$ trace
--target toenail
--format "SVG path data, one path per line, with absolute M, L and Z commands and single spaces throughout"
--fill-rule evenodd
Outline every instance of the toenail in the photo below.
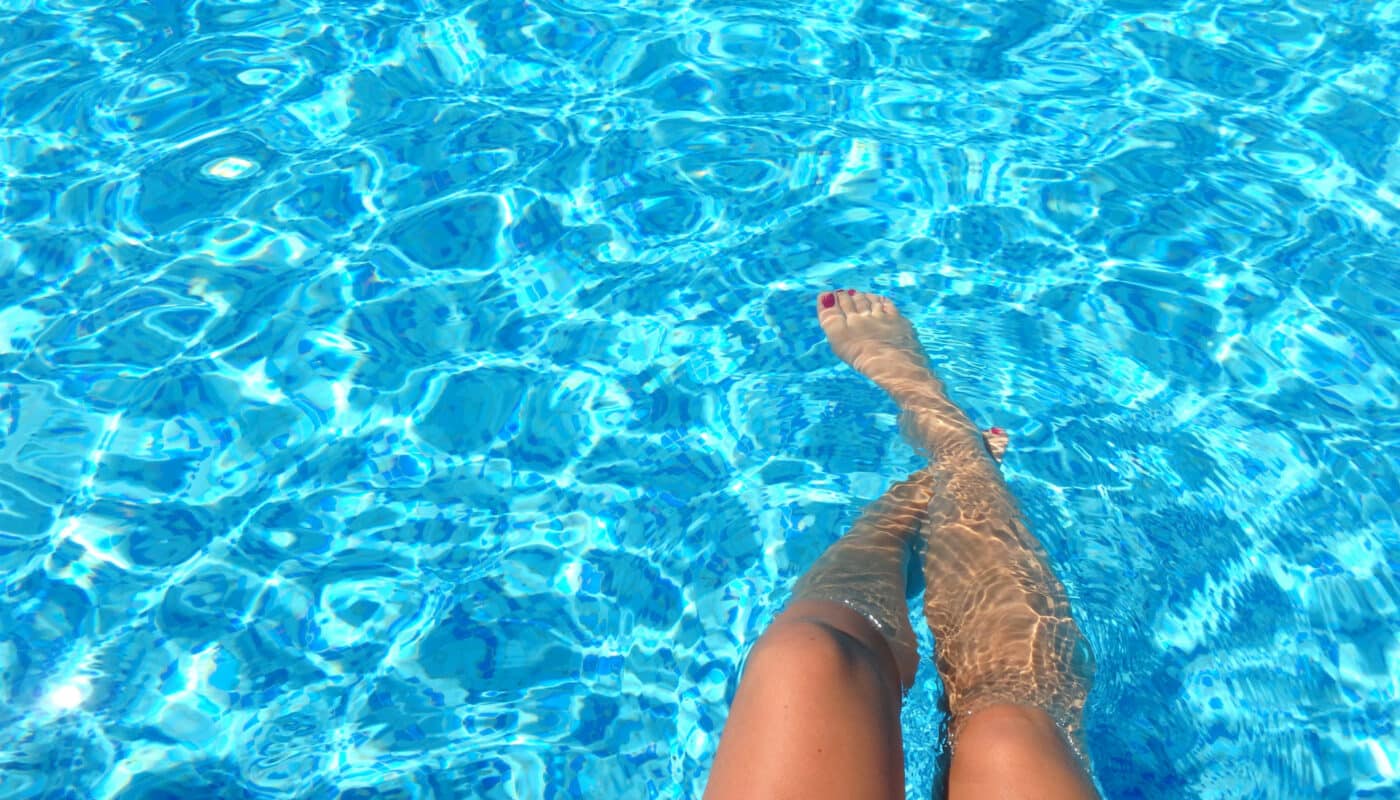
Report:
M 823 308 L 830 308 L 834 306 L 836 302 L 835 296 L 830 293 L 822 295 L 821 301 Z
M 850 296 L 854 296 L 856 294 L 856 290 L 852 289 L 848 289 L 846 293 Z
M 993 427 L 989 429 L 989 433 L 996 435 L 1002 435 L 1006 432 L 1004 430 L 998 427 Z

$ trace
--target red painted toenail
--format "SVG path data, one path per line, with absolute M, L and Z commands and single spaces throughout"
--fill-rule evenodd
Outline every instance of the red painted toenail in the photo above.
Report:
M 836 303 L 836 299 L 834 295 L 830 293 L 828 293 L 822 296 L 821 301 L 823 308 L 832 308 Z
M 1004 430 L 998 427 L 993 427 L 989 429 L 989 433 L 996 435 L 1002 435 L 1006 432 Z
M 848 289 L 846 293 L 850 296 L 854 296 L 856 294 L 856 290 L 852 289 Z

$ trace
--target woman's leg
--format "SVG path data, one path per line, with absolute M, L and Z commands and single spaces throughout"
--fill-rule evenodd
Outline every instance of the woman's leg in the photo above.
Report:
M 925 530 L 925 615 L 936 641 L 937 659 L 951 714 L 952 759 L 949 776 L 950 798 L 1092 798 L 1096 796 L 1076 746 L 1090 668 L 1089 653 L 1073 620 L 1063 587 L 1050 569 L 1042 547 L 1024 525 L 994 466 L 983 456 L 967 459 L 943 458 L 934 472 L 940 482 Z
M 1069 601 L 1038 540 L 1030 533 L 990 451 L 990 442 L 947 396 L 941 382 L 930 371 L 909 325 L 885 299 L 871 295 L 869 311 L 844 312 L 846 325 L 896 344 L 904 366 L 887 354 L 878 382 L 885 384 L 906 414 L 906 429 L 931 454 L 933 486 L 924 534 L 925 617 L 936 640 L 936 656 L 951 715 L 952 759 L 949 776 L 950 798 L 1096 798 L 1077 740 L 1092 665 L 1087 647 L 1070 614 Z M 876 318 L 872 323 L 859 320 L 862 312 Z M 874 359 L 866 343 L 863 357 Z
M 924 530 L 925 615 L 936 640 L 937 659 L 951 714 L 952 759 L 948 787 L 951 798 L 1092 798 L 1096 796 L 1075 743 L 1088 682 L 1089 653 L 1069 613 L 1069 602 L 1038 541 L 1028 530 L 983 437 L 964 412 L 949 400 L 940 380 L 932 373 L 911 326 L 885 297 L 851 292 L 821 297 L 818 316 L 836 353 L 891 394 L 906 415 L 906 429 L 933 457 L 931 498 Z
M 923 526 L 932 494 L 931 472 L 926 469 L 895 485 L 863 513 L 848 533 L 828 548 L 795 586 L 793 602 L 764 633 L 749 654 L 715 760 L 705 796 L 711 800 L 735 798 L 899 798 L 904 796 L 902 743 L 899 720 L 902 689 L 912 684 L 919 661 L 905 595 L 910 540 Z M 849 340 L 834 295 L 828 294 L 818 316 L 837 354 L 868 376 L 867 365 L 854 363 L 842 348 Z
M 894 486 L 868 508 L 848 533 L 828 548 L 796 585 L 793 602 L 768 628 L 750 652 L 711 773 L 706 795 L 710 800 L 737 798 L 900 798 L 904 796 L 900 709 L 903 685 L 912 683 L 918 659 L 905 598 L 905 578 L 910 538 L 920 529 L 931 496 L 929 476 L 925 470 Z
M 819 320 L 836 354 L 885 389 L 911 415 L 916 433 L 934 454 L 946 460 L 891 488 L 799 581 L 793 604 L 769 627 L 751 652 L 720 744 L 705 797 L 715 800 L 755 797 L 850 798 L 903 797 L 903 760 L 899 724 L 900 686 L 911 681 L 917 661 L 904 605 L 904 549 L 914 528 L 928 524 L 927 514 L 960 508 L 958 500 L 941 501 L 932 490 L 938 481 L 963 477 L 956 465 L 1004 448 L 1006 439 L 998 430 L 966 442 L 967 418 L 947 400 L 909 325 L 886 298 L 850 292 L 821 294 L 818 303 Z M 949 787 L 954 797 L 1016 797 L 1028 785 L 1038 797 L 1093 797 L 1073 753 L 1036 695 L 1013 694 L 1010 702 L 969 702 L 969 698 L 1001 697 L 997 692 L 978 691 L 976 681 L 971 692 L 957 688 L 954 729 L 955 748 Z M 953 594 L 963 598 L 978 585 L 974 573 Z M 989 687 L 1004 682 L 992 658 Z M 946 649 L 940 640 L 940 666 L 961 648 Z M 967 670 L 958 670 L 956 687 L 966 686 Z M 925 576 L 944 580 L 939 570 L 930 570 L 925 561 Z M 927 594 L 940 593 L 943 587 L 930 583 Z M 970 488 L 966 480 L 957 480 L 955 490 Z

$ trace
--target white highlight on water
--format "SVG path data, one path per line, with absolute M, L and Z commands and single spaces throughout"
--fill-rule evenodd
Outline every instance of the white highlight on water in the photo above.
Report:
M 207 176 L 229 181 L 241 179 L 255 173 L 258 169 L 258 163 L 247 159 L 235 156 L 229 156 L 207 164 L 201 171 Z
M 44 699 L 44 704 L 51 709 L 57 711 L 71 711 L 80 707 L 88 697 L 89 687 L 87 680 L 83 678 L 75 678 L 50 690 Z

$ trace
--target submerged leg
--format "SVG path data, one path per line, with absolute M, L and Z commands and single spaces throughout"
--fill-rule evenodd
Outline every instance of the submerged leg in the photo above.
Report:
M 904 796 L 902 743 L 899 720 L 902 686 L 912 683 L 918 659 L 904 594 L 909 541 L 923 522 L 931 495 L 929 477 L 925 470 L 892 487 L 863 513 L 848 533 L 831 545 L 795 586 L 793 603 L 768 628 L 750 652 L 705 792 L 710 800 L 737 798 L 899 798 Z
M 1091 667 L 1087 648 L 1070 614 L 1069 601 L 1038 540 L 1029 531 L 993 463 L 969 443 L 946 450 L 931 446 L 939 463 L 934 472 L 941 487 L 931 502 L 925 530 L 925 617 L 935 637 L 937 658 L 950 709 L 953 756 L 949 779 L 950 797 L 983 797 L 995 786 L 1002 797 L 1087 798 L 1096 796 L 1077 752 L 1080 723 Z
M 869 506 L 846 534 L 831 545 L 799 581 L 794 590 L 794 601 L 824 600 L 842 604 L 864 617 L 887 641 L 898 667 L 900 683 L 906 689 L 913 684 L 918 664 L 917 644 L 909 620 L 906 579 L 911 539 L 924 524 L 933 493 L 932 472 L 927 468 L 890 487 L 883 496 Z
M 936 459 L 931 471 L 939 488 L 931 499 L 924 531 L 925 616 L 937 640 L 938 659 L 956 729 L 961 720 L 982 706 L 1002 702 L 1030 703 L 1051 712 L 1074 732 L 1087 690 L 1087 650 L 1071 616 L 1068 598 L 1050 567 L 1044 549 L 1028 528 L 1000 473 L 965 414 L 942 396 L 930 402 L 906 407 L 914 418 L 912 428 L 924 432 L 923 442 Z

